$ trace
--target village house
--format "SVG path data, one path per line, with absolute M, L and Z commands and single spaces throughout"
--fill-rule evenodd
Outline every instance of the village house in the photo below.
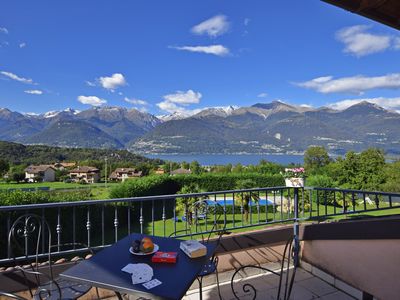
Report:
M 54 163 L 53 167 L 58 170 L 61 170 L 62 171 L 69 168 L 75 167 L 76 163 L 74 162 L 56 162 L 58 163 Z
M 55 180 L 55 170 L 53 166 L 51 165 L 29 165 L 25 170 L 25 181 L 30 182 L 54 182 Z
M 142 171 L 140 171 L 134 168 L 117 168 L 110 174 L 109 179 L 111 180 L 120 181 L 124 182 L 126 179 L 133 178 L 138 178 L 142 176 Z
M 175 170 L 174 170 L 169 173 L 172 175 L 177 175 L 192 174 L 192 171 L 189 169 L 180 168 Z
M 154 172 L 154 174 L 158 175 L 162 175 L 165 174 L 165 170 L 162 168 L 157 168 Z
M 100 179 L 100 170 L 94 167 L 86 166 L 78 166 L 78 167 L 74 169 L 69 172 L 69 176 L 72 182 L 77 182 L 94 183 L 98 182 Z

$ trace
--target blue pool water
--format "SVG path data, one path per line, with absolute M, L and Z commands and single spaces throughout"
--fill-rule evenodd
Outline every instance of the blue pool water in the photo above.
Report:
M 232 206 L 234 203 L 233 199 L 227 199 L 225 200 L 215 200 L 217 201 L 211 200 L 207 200 L 207 202 L 209 205 L 213 205 L 216 202 L 221 205 L 223 206 L 225 202 L 227 206 Z M 260 199 L 258 202 L 260 206 L 272 205 L 275 204 L 271 201 L 267 199 Z M 251 201 L 250 201 L 249 205 L 255 206 L 256 204 L 257 206 L 257 202 Z

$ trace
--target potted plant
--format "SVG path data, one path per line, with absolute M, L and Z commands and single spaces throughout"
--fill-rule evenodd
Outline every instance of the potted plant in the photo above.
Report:
M 304 187 L 305 183 L 305 172 L 304 168 L 300 167 L 301 168 L 285 168 L 285 172 L 282 174 L 285 179 L 285 183 L 287 187 Z

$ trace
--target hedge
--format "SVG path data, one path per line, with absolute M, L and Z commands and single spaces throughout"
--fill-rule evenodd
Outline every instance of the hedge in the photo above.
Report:
M 59 192 L 55 191 L 49 192 L 40 191 L 32 192 L 26 192 L 17 190 L 15 191 L 0 191 L 0 206 L 18 205 L 31 204 L 48 203 L 55 202 L 66 202 L 84 200 L 90 199 L 90 191 L 88 190 L 83 191 L 63 192 Z
M 157 176 L 150 176 L 126 181 L 122 184 L 113 188 L 110 194 L 111 198 L 121 198 L 160 195 L 175 194 L 184 186 L 193 184 L 194 185 L 198 185 L 201 190 L 210 192 L 213 191 L 217 191 L 232 190 L 236 188 L 238 182 L 242 180 L 250 180 L 254 183 L 254 187 L 265 187 L 284 186 L 284 178 L 280 175 L 266 175 L 254 173 L 238 173 L 236 174 L 203 174 L 199 175 Z

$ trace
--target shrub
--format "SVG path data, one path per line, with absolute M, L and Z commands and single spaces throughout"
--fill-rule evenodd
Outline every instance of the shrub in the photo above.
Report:
M 202 190 L 209 191 L 218 191 L 231 190 L 235 189 L 239 181 L 247 180 L 252 182 L 252 186 L 257 187 L 267 187 L 280 186 L 284 185 L 284 180 L 282 176 L 278 174 L 276 175 L 266 175 L 255 173 L 230 173 L 226 174 L 222 173 L 205 173 L 207 174 L 196 175 L 192 175 L 188 176 L 186 175 L 174 176 L 173 179 L 176 180 L 181 187 L 187 185 L 193 184 L 197 184 Z
M 110 193 L 110 198 L 119 198 L 136 197 L 157 195 L 176 194 L 180 188 L 177 184 L 172 177 L 166 176 L 149 176 L 131 180 L 127 180 L 123 183 L 113 188 Z
M 326 175 L 315 175 L 307 178 L 307 186 L 317 187 L 322 188 L 334 188 L 335 184 L 334 180 L 330 177 Z M 316 202 L 317 200 L 321 204 L 333 205 L 335 197 L 334 192 L 326 191 L 319 191 L 313 193 L 313 201 Z M 308 200 L 308 193 L 305 193 L 307 199 L 305 200 Z M 317 196 L 318 193 L 318 198 Z
M 83 191 L 61 192 L 54 191 L 54 192 L 37 191 L 35 192 L 27 192 L 16 190 L 18 191 L 5 191 L 1 192 L 0 202 L 0 206 L 20 205 L 29 204 L 34 204 L 56 202 L 65 202 L 85 200 L 90 199 L 90 191 L 88 190 Z

